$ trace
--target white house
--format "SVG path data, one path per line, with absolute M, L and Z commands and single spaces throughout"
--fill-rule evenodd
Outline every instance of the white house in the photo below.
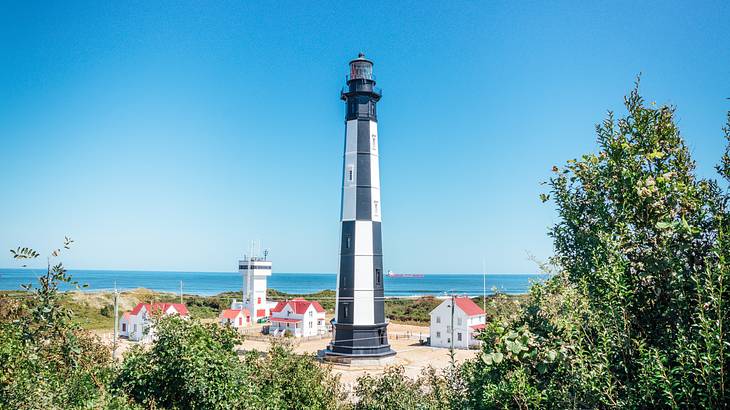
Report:
M 288 332 L 295 337 L 322 335 L 326 333 L 325 315 L 325 311 L 318 302 L 314 301 L 311 302 L 304 299 L 294 299 L 292 300 L 279 302 L 271 311 L 269 334 L 276 336 L 283 336 Z
M 453 299 L 454 303 L 453 318 L 453 333 L 451 328 L 452 302 L 451 298 L 446 299 L 430 313 L 430 345 L 436 347 L 451 347 L 452 337 L 454 348 L 460 348 L 465 349 L 480 343 L 475 337 L 476 333 L 485 328 L 486 318 L 486 312 L 481 308 L 468 297 L 457 297 Z
M 168 315 L 179 315 L 184 318 L 190 317 L 187 307 L 183 304 L 177 303 L 156 303 L 152 304 L 144 303 L 139 303 L 133 310 L 124 313 L 119 322 L 120 336 L 126 337 L 130 340 L 139 341 L 150 341 L 154 333 L 152 326 L 152 318 L 157 315 L 163 316 Z
M 246 309 L 242 309 L 227 309 L 222 312 L 219 316 L 219 323 L 224 326 L 228 325 L 234 328 L 238 329 L 252 325 L 251 324 L 251 317 L 250 312 Z

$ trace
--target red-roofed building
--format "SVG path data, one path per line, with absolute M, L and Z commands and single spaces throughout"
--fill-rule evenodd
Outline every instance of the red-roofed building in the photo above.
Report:
M 276 306 L 271 309 L 269 334 L 276 336 L 280 336 L 289 332 L 293 337 L 312 336 L 326 333 L 325 315 L 325 311 L 318 302 L 299 298 L 290 300 L 278 302 Z
M 431 318 L 430 329 L 430 345 L 436 347 L 451 347 L 452 339 L 454 348 L 468 348 L 472 346 L 479 345 L 480 341 L 475 337 L 479 331 L 484 329 L 486 321 L 486 312 L 468 297 L 455 297 L 453 311 L 453 330 L 452 327 L 452 298 L 447 298 L 437 307 L 430 314 Z
M 130 311 L 124 313 L 120 319 L 120 336 L 126 337 L 130 340 L 139 341 L 150 341 L 154 333 L 152 319 L 157 316 L 178 315 L 184 318 L 189 318 L 189 312 L 185 304 L 177 303 L 139 303 Z
M 225 309 L 219 316 L 219 321 L 221 325 L 227 325 L 232 327 L 238 329 L 251 325 L 251 317 L 250 312 L 246 309 Z

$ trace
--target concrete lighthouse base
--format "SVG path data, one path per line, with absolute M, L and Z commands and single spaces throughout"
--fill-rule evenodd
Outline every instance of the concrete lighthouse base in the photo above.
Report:
M 387 339 L 387 322 L 373 325 L 356 325 L 341 323 L 333 323 L 335 331 L 333 340 L 326 349 L 318 352 L 318 356 L 326 361 L 342 365 L 361 366 L 381 366 L 392 362 L 396 353 L 390 346 Z
M 341 354 L 334 352 L 328 348 L 329 349 L 320 350 L 317 355 L 318 359 L 334 364 L 355 367 L 380 367 L 391 364 L 395 361 L 396 352 L 391 350 L 390 352 L 376 356 L 350 355 Z

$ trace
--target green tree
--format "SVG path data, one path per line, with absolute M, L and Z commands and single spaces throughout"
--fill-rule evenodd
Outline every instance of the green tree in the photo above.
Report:
M 468 366 L 474 408 L 507 407 L 723 407 L 727 405 L 726 378 L 728 363 L 727 306 L 728 198 L 715 181 L 696 178 L 695 166 L 676 126 L 674 107 L 647 105 L 638 93 L 638 85 L 625 100 L 627 116 L 616 121 L 612 113 L 596 128 L 600 152 L 569 161 L 561 170 L 555 166 L 550 195 L 557 206 L 559 221 L 551 231 L 556 253 L 552 263 L 558 273 L 545 284 L 532 287 L 530 299 L 519 317 L 511 322 L 493 324 L 484 335 L 484 349 L 478 361 Z M 728 178 L 728 152 L 717 169 Z

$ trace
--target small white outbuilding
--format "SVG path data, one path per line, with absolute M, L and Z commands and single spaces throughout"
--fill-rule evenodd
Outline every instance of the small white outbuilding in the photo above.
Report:
M 252 325 L 251 324 L 251 317 L 250 312 L 246 309 L 233 309 L 227 309 L 221 312 L 219 316 L 219 323 L 223 326 L 230 326 L 236 329 L 238 329 Z
M 145 303 L 139 303 L 133 310 L 124 313 L 119 321 L 120 336 L 126 337 L 130 340 L 137 341 L 150 341 L 154 333 L 152 318 L 156 315 L 162 316 L 169 315 L 178 315 L 184 318 L 188 318 L 189 314 L 186 304 L 174 303 L 155 303 L 151 304 Z
M 454 348 L 467 349 L 472 346 L 479 345 L 480 341 L 476 339 L 475 335 L 485 327 L 486 319 L 486 312 L 481 308 L 468 297 L 456 297 L 446 299 L 430 313 L 430 345 L 436 347 L 451 347 L 452 337 Z M 451 327 L 452 301 L 454 301 L 453 318 L 453 331 Z

